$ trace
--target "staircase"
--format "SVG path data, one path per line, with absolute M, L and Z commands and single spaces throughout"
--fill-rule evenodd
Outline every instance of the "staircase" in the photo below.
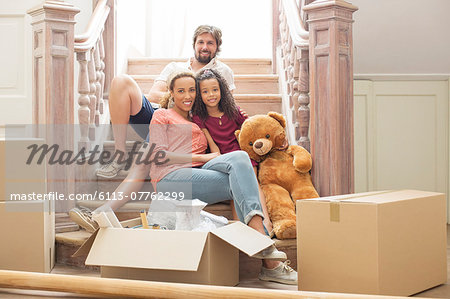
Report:
M 236 89 L 234 95 L 237 104 L 250 115 L 265 114 L 270 111 L 281 112 L 281 97 L 278 85 L 278 75 L 272 73 L 271 59 L 219 59 L 232 68 L 235 76 Z M 141 58 L 131 58 L 128 62 L 128 74 L 136 80 L 144 94 L 148 94 L 155 78 L 170 61 L 184 61 L 188 59 L 163 59 Z M 82 229 L 78 231 L 62 232 L 56 234 L 56 250 L 57 262 L 78 267 L 85 267 L 83 258 L 72 258 L 71 256 L 90 235 Z M 255 278 L 260 270 L 261 261 L 253 259 L 240 252 L 240 278 Z M 148 209 L 148 202 L 129 202 L 116 213 L 120 221 L 140 216 L 139 211 L 143 209 Z M 126 171 L 121 171 L 117 177 L 110 179 L 98 178 L 96 182 L 98 192 L 113 192 L 126 176 Z M 276 245 L 278 249 L 286 252 L 295 269 L 296 267 L 296 240 L 276 240 Z M 231 219 L 232 215 L 229 203 L 219 203 L 204 208 L 209 212 L 217 215 L 221 215 Z M 131 128 L 128 133 L 127 151 L 131 150 L 134 142 L 140 139 Z M 101 205 L 103 201 L 87 201 L 79 203 L 92 209 Z M 103 144 L 105 150 L 114 150 L 114 143 L 111 138 Z M 149 182 L 143 186 L 143 191 L 153 191 Z
M 270 111 L 274 111 L 281 112 L 281 97 L 278 92 L 278 75 L 272 74 L 272 65 L 270 59 L 241 59 L 219 59 L 230 67 L 234 73 L 236 89 L 234 95 L 237 104 L 250 115 L 259 114 L 264 114 Z M 184 62 L 188 59 L 162 59 L 140 58 L 131 58 L 128 63 L 128 74 L 134 78 L 140 87 L 144 94 L 148 94 L 154 80 L 168 63 L 172 61 Z

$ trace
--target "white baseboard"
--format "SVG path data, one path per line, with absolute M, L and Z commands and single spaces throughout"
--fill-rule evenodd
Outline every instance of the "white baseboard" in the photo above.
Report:
M 450 79 L 450 74 L 354 74 L 354 80 L 363 80 L 384 81 L 446 81 Z

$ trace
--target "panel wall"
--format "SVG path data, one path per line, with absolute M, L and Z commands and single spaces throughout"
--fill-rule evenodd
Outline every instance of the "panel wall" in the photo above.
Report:
M 381 81 L 355 80 L 354 85 L 355 182 L 355 192 L 374 190 L 397 189 L 415 189 L 442 192 L 448 194 L 449 186 L 449 81 Z
M 25 15 L 21 14 L 0 14 L 0 35 L 4 41 L 0 49 L 0 108 L 0 127 L 7 123 L 12 124 L 28 123 L 31 118 L 31 104 L 28 100 L 30 95 L 29 77 L 30 73 L 25 70 L 30 62 L 29 50 L 26 46 L 30 44 L 26 39 L 26 30 L 30 30 L 25 24 L 27 19 Z

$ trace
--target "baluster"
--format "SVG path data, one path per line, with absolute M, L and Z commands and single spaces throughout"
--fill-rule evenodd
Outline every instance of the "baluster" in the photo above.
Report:
M 100 87 L 99 107 L 99 113 L 103 115 L 104 109 L 104 99 L 105 77 L 105 71 L 104 73 L 105 67 L 105 61 L 104 63 L 105 56 L 105 52 L 103 38 L 103 29 L 102 31 L 99 40 L 99 45 L 100 65 L 100 75 L 101 75 L 100 79 L 100 83 L 101 89 Z
M 287 90 L 289 98 L 289 108 L 292 109 L 293 102 L 292 98 L 293 94 L 293 82 L 294 84 L 293 77 L 293 66 L 291 61 L 292 49 L 292 40 L 290 35 L 288 35 L 287 43 L 286 45 L 288 49 L 286 53 L 286 62 L 287 66 L 286 70 L 287 78 Z
M 290 108 L 293 110 L 296 104 L 298 95 L 296 95 L 296 87 L 297 89 L 299 88 L 294 85 L 297 81 L 298 77 L 296 69 L 296 63 L 297 65 L 296 56 L 296 48 L 291 42 L 291 48 L 289 58 L 290 71 L 289 69 L 290 77 L 290 81 L 289 83 L 291 87 L 290 100 Z
M 281 43 L 281 47 L 280 45 L 281 52 L 281 56 L 282 60 L 283 70 L 286 70 L 287 65 L 286 64 L 286 59 L 285 61 L 286 53 L 287 35 L 287 30 L 286 19 L 283 11 L 282 10 L 280 17 L 280 23 Z
M 100 59 L 99 49 L 99 45 L 98 40 L 94 47 L 94 52 L 95 73 L 95 79 L 96 93 L 95 93 L 97 101 L 96 100 L 95 115 L 95 126 L 98 127 L 100 123 L 100 114 L 99 109 L 101 98 L 101 82 L 100 84 L 101 77 L 100 66 L 101 68 Z
M 89 52 L 88 72 L 89 80 L 89 92 L 90 102 L 89 106 L 90 110 L 89 136 L 90 140 L 95 140 L 95 114 L 97 98 L 96 97 L 96 87 L 95 82 L 96 76 L 94 63 L 94 52 L 92 48 Z
M 90 101 L 89 94 L 89 83 L 87 62 L 88 58 L 88 52 L 77 52 L 77 60 L 80 66 L 79 68 L 78 89 L 79 95 L 78 102 L 79 106 L 78 111 L 78 116 L 80 127 L 80 139 L 78 143 L 78 148 L 79 152 L 82 148 L 89 150 L 90 143 L 89 140 L 88 135 L 90 119 L 90 112 L 89 105 Z
M 291 65 L 293 65 L 292 70 L 292 94 L 290 106 L 291 109 L 292 121 L 295 128 L 295 132 L 297 135 L 299 124 L 297 116 L 298 105 L 299 89 L 299 65 L 298 54 L 299 48 L 296 46 L 294 46 L 292 51 L 291 58 Z
M 289 53 L 290 49 L 288 46 L 290 37 L 289 35 L 289 31 L 290 30 L 286 29 L 286 41 L 284 45 L 283 44 L 284 51 L 283 62 L 285 74 L 285 76 L 288 83 L 289 72 L 288 74 L 289 62 Z
M 299 127 L 296 131 L 296 136 L 297 144 L 302 146 L 310 152 L 309 127 L 310 123 L 309 92 L 309 51 L 306 47 L 306 49 L 300 49 L 299 53 L 299 92 L 298 103 L 297 118 L 299 123 Z

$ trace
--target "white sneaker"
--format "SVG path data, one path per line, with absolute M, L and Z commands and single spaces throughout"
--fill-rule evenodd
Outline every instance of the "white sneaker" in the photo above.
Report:
M 103 165 L 99 168 L 96 171 L 96 175 L 100 177 L 108 178 L 112 178 L 116 177 L 121 170 L 125 168 L 126 164 L 126 163 L 119 164 L 115 161 L 111 162 Z
M 251 256 L 251 257 L 261 259 L 273 260 L 277 260 L 282 261 L 287 259 L 287 257 L 286 253 L 283 252 L 278 250 L 277 249 L 273 244 L 265 249 Z
M 289 259 L 273 269 L 268 269 L 263 266 L 260 273 L 258 277 L 261 280 L 265 281 L 269 281 L 292 285 L 297 285 L 298 281 L 297 272 L 289 266 L 290 262 Z
M 98 228 L 98 224 L 97 223 L 92 217 L 92 211 L 89 209 L 85 207 L 78 207 L 71 209 L 69 212 L 69 216 L 74 222 L 87 231 L 92 233 Z

